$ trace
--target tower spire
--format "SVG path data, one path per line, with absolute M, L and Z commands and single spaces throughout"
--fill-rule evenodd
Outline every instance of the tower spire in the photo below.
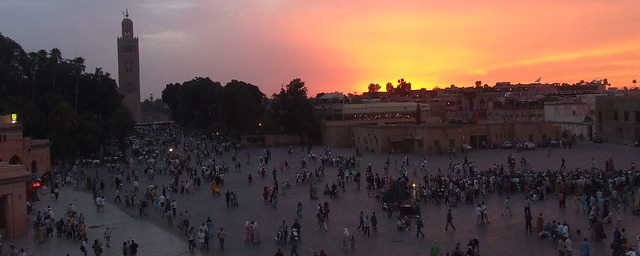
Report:
M 129 17 L 128 10 L 129 9 L 126 9 L 125 14 L 125 18 L 128 18 Z

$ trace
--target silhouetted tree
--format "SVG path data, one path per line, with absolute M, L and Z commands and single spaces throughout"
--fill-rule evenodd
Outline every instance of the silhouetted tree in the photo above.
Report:
M 0 114 L 17 113 L 19 120 L 24 128 L 24 135 L 39 138 L 50 138 L 52 147 L 52 156 L 55 158 L 78 154 L 90 154 L 97 153 L 101 145 L 108 141 L 107 122 L 113 115 L 116 109 L 121 106 L 122 96 L 118 94 L 117 83 L 107 74 L 98 69 L 93 73 L 85 73 L 84 59 L 80 57 L 69 59 L 63 58 L 61 51 L 55 48 L 48 52 L 44 50 L 26 53 L 18 43 L 0 34 Z M 86 145 L 98 145 L 89 147 Z
M 263 105 L 266 100 L 266 96 L 261 92 L 257 86 L 237 80 L 233 80 L 224 86 L 217 110 L 221 123 L 221 129 L 235 135 L 254 133 L 259 123 L 259 119 L 263 116 L 265 107 Z
M 387 82 L 386 85 L 386 89 L 387 93 L 393 93 L 394 91 L 394 87 L 392 83 L 391 82 Z
M 382 87 L 378 84 L 370 83 L 368 86 L 368 92 L 372 93 L 373 92 L 378 92 L 381 88 Z
M 286 85 L 286 89 L 282 88 L 279 93 L 273 94 L 270 111 L 271 114 L 280 126 L 280 132 L 285 133 L 293 133 L 301 136 L 305 134 L 318 134 L 319 118 L 314 115 L 313 107 L 307 97 L 307 89 L 304 82 L 300 79 L 296 78 Z
M 172 120 L 184 127 L 198 130 L 205 133 L 216 132 L 236 137 L 240 135 L 254 133 L 265 110 L 266 97 L 257 86 L 240 81 L 234 80 L 228 83 L 224 87 L 208 78 L 198 77 L 184 83 L 168 84 L 162 92 L 162 98 L 169 108 Z
M 402 78 L 397 81 L 398 83 L 398 84 L 395 89 L 396 93 L 406 95 L 411 91 L 411 83 L 407 81 L 406 81 Z

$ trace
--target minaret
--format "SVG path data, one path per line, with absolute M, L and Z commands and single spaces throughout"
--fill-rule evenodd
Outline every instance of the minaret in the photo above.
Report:
M 124 14 L 124 18 L 121 23 L 122 29 L 122 36 L 117 38 L 118 62 L 118 82 L 120 95 L 123 95 L 123 105 L 130 110 L 136 123 L 140 122 L 141 111 L 140 106 L 140 82 L 138 38 L 134 37 L 133 28 L 133 23 L 131 19 L 129 19 L 128 10 Z

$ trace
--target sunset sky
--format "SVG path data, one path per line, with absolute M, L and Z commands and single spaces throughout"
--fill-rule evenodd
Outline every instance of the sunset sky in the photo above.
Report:
M 367 1 L 359 0 L 146 0 L 128 1 L 120 0 L 98 1 L 74 0 L 1 0 L 0 5 L 0 32 L 21 44 L 26 51 L 59 48 L 65 58 L 85 57 L 88 72 L 100 67 L 117 79 L 116 39 L 120 34 L 122 11 L 128 9 L 134 24 L 134 34 L 140 38 L 142 98 L 148 98 L 151 92 L 157 98 L 166 84 L 187 81 L 199 75 L 225 84 L 233 78 L 257 85 L 268 97 L 296 77 L 306 82 L 310 97 L 322 92 L 362 93 L 371 82 L 382 85 L 403 78 L 413 84 L 413 88 L 445 87 L 449 85 L 472 86 L 477 79 L 491 85 L 501 81 L 529 83 L 542 76 L 542 82 L 568 82 L 607 78 L 614 87 L 634 86 L 631 81 L 640 77 L 640 0 L 539 0 L 535 1 L 485 0 L 434 1 L 428 0 Z

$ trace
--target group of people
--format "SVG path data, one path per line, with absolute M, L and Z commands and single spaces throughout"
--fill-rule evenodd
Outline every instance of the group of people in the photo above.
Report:
M 447 207 L 456 207 L 458 203 L 464 202 L 471 207 L 476 206 L 477 224 L 489 224 L 487 204 L 481 203 L 490 193 L 509 194 L 520 193 L 532 201 L 557 197 L 560 207 L 566 207 L 567 198 L 576 198 L 580 209 L 590 212 L 594 211 L 594 230 L 599 222 L 617 219 L 618 210 L 637 205 L 634 190 L 640 183 L 638 172 L 627 169 L 612 169 L 613 161 L 607 163 L 607 170 L 592 168 L 569 170 L 534 170 L 527 160 L 518 165 L 510 154 L 506 166 L 497 163 L 483 171 L 476 164 L 465 157 L 463 162 L 457 163 L 452 158 L 447 172 L 430 168 L 426 159 L 421 159 L 414 168 L 424 175 L 420 183 L 416 170 L 411 178 L 409 156 L 403 156 L 400 162 L 388 159 L 382 167 L 369 165 L 363 170 L 368 189 L 372 191 L 389 189 L 391 183 L 399 177 L 416 180 L 419 202 L 440 204 L 443 200 Z M 216 193 L 219 195 L 226 176 L 237 175 L 229 172 L 226 161 L 230 156 L 238 174 L 241 172 L 239 154 L 241 149 L 234 144 L 224 140 L 214 140 L 174 130 L 172 135 L 165 138 L 158 136 L 140 150 L 135 157 L 139 160 L 126 166 L 113 168 L 113 176 L 117 176 L 114 186 L 126 188 L 124 196 L 133 204 L 140 206 L 145 202 L 162 210 L 171 224 L 176 215 L 176 209 L 173 205 L 178 193 L 187 197 L 197 192 L 202 180 L 215 184 Z M 308 186 L 311 199 L 318 199 L 316 187 L 320 182 L 324 183 L 328 198 L 337 197 L 339 190 L 347 194 L 349 185 L 359 189 L 361 177 L 360 154 L 345 156 L 333 154 L 327 147 L 320 155 L 307 146 L 307 152 L 302 154 L 300 169 L 295 172 L 295 186 Z M 272 187 L 262 187 L 262 198 L 274 206 L 278 201 L 278 194 L 285 191 L 278 182 L 278 175 L 293 175 L 288 159 L 282 158 L 272 173 L 274 183 Z M 180 211 L 182 217 L 179 223 L 184 228 L 187 240 L 207 242 L 213 231 L 192 227 L 186 212 Z M 373 212 L 370 216 L 361 215 L 358 228 L 366 238 L 377 231 L 377 219 Z M 244 226 L 245 240 L 248 244 L 257 244 L 260 240 L 256 221 L 250 221 Z M 257 158 L 257 176 L 264 177 L 268 165 L 272 158 L 270 150 L 265 150 Z M 318 230 L 328 229 L 328 205 L 317 205 Z M 144 201 L 137 200 L 137 181 L 141 182 L 145 174 L 149 184 L 160 183 L 142 190 Z M 398 228 L 404 230 L 413 228 L 410 218 L 402 215 L 398 220 Z M 237 206 L 237 193 L 226 190 L 225 197 L 227 206 Z M 85 187 L 99 187 L 101 178 L 84 177 Z M 293 233 L 290 228 L 288 232 L 277 230 L 279 241 L 290 240 Z M 446 229 L 455 229 L 449 209 Z M 508 200 L 502 213 L 512 215 Z M 166 179 L 154 179 L 159 175 L 165 175 L 169 181 L 165 184 L 160 184 Z M 246 165 L 251 165 L 251 155 L 246 151 Z M 416 231 L 419 236 L 422 228 L 417 226 L 422 220 L 416 219 Z M 302 219 L 302 207 L 300 203 L 296 215 Z M 300 230 L 296 229 L 296 248 L 299 243 Z M 162 152 L 156 148 L 172 148 L 171 152 Z M 335 178 L 324 173 L 333 173 L 335 168 Z M 249 172 L 248 181 L 252 182 L 253 177 Z M 606 209 L 613 204 L 614 210 Z

